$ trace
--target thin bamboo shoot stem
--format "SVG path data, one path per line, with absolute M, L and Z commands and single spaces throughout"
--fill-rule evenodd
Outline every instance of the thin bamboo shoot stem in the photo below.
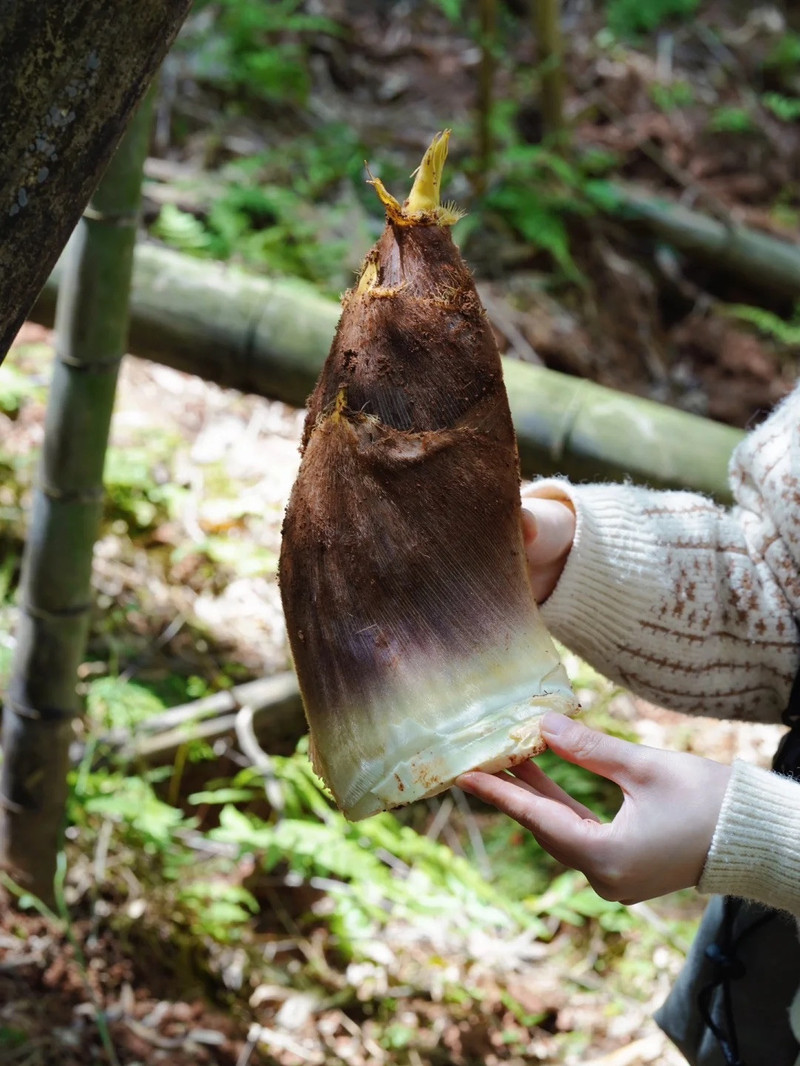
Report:
M 540 76 L 540 94 L 541 110 L 545 135 L 555 138 L 560 137 L 564 131 L 564 82 L 563 43 L 560 21 L 560 0 L 534 0 L 535 28 L 540 58 L 539 72 Z
M 102 511 L 102 472 L 119 364 L 127 346 L 128 300 L 139 210 L 142 168 L 148 149 L 152 95 L 135 116 L 71 240 L 56 316 L 56 358 L 48 403 L 43 448 L 24 553 L 19 594 L 20 613 L 10 683 L 4 707 L 2 727 L 3 762 L 0 777 L 0 862 L 19 883 L 46 901 L 50 900 L 64 817 L 72 720 L 77 712 L 76 680 L 88 633 L 93 549 Z

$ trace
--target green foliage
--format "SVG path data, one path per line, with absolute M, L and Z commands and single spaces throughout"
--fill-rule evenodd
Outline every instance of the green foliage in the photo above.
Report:
M 255 100 L 302 105 L 306 102 L 310 85 L 308 71 L 308 41 L 315 34 L 339 34 L 339 27 L 331 19 L 304 13 L 302 0 L 272 0 L 268 3 L 258 0 L 198 0 L 195 6 L 196 16 L 181 37 L 181 45 L 190 48 L 194 74 L 201 80 L 228 90 L 235 89 L 241 95 Z
M 757 127 L 750 112 L 745 108 L 738 106 L 723 106 L 716 109 L 712 114 L 709 121 L 708 127 L 711 132 L 718 133 L 744 134 L 753 132 Z
M 652 32 L 671 20 L 685 19 L 694 14 L 699 6 L 699 0 L 638 0 L 609 0 L 607 7 L 607 18 L 610 29 L 619 36 L 628 38 L 635 37 L 642 33 Z
M 584 284 L 585 280 L 572 257 L 568 225 L 569 218 L 589 217 L 599 209 L 607 210 L 615 201 L 611 188 L 599 175 L 611 168 L 617 158 L 610 153 L 592 152 L 580 158 L 569 159 L 542 145 L 521 145 L 513 143 L 498 156 L 498 180 L 483 200 L 482 209 L 499 215 L 533 246 L 549 254 L 564 278 L 574 283 Z
M 650 85 L 648 90 L 653 103 L 662 111 L 669 113 L 692 105 L 695 101 L 694 89 L 690 83 L 684 80 L 679 79 L 669 83 L 654 82 Z
M 206 224 L 216 241 L 217 251 L 223 259 L 234 255 L 243 262 L 266 266 L 276 273 L 297 276 L 323 285 L 347 253 L 346 241 L 319 243 L 316 219 L 313 210 L 308 209 L 303 197 L 289 187 L 253 185 L 232 185 L 226 194 L 212 208 Z
M 27 375 L 6 362 L 0 371 L 0 413 L 11 416 L 16 416 L 19 412 L 23 402 L 30 392 L 30 382 Z
M 164 703 L 149 689 L 135 682 L 114 676 L 108 676 L 95 679 L 89 684 L 86 699 L 87 714 L 100 729 L 107 730 L 123 729 L 132 730 L 140 723 L 160 712 L 164 709 Z
M 203 222 L 194 215 L 171 204 L 165 204 L 161 209 L 152 229 L 154 235 L 178 250 L 187 254 L 200 256 L 213 255 L 214 241 Z
M 387 923 L 399 921 L 448 924 L 456 913 L 462 929 L 512 930 L 521 926 L 544 936 L 545 929 L 538 919 L 484 880 L 471 863 L 455 855 L 449 848 L 414 831 L 390 814 L 383 814 L 354 825 L 330 807 L 304 755 L 300 753 L 288 759 L 274 758 L 275 771 L 286 793 L 287 810 L 277 822 L 268 822 L 228 805 L 220 813 L 220 825 L 209 834 L 214 840 L 238 846 L 242 854 L 255 854 L 266 872 L 286 863 L 293 873 L 308 881 L 324 877 L 328 893 L 336 904 L 328 919 L 342 952 L 357 957 Z
M 73 786 L 70 816 L 77 823 L 89 816 L 97 816 L 118 826 L 125 842 L 135 847 L 143 847 L 148 854 L 165 853 L 174 844 L 176 829 L 187 828 L 189 824 L 180 810 L 158 799 L 149 781 L 137 776 L 126 776 L 119 772 L 103 773 L 78 772 Z
M 365 211 L 345 190 L 359 189 L 370 211 L 376 210 L 376 198 L 367 196 L 363 175 L 364 149 L 349 127 L 335 122 L 318 128 L 313 138 L 298 139 L 277 150 L 229 165 L 221 174 L 225 187 L 206 212 L 193 214 L 167 203 L 153 226 L 154 235 L 187 254 L 241 262 L 251 268 L 303 278 L 330 292 L 339 292 L 351 283 L 353 273 L 375 235 L 365 227 Z
M 435 0 L 436 5 L 452 23 L 459 23 L 463 16 L 463 11 L 464 7 L 463 0 Z
M 170 480 L 168 467 L 164 465 L 171 451 L 171 441 L 157 436 L 146 446 L 111 447 L 107 450 L 104 474 L 106 497 L 106 518 L 110 521 L 122 521 L 133 532 L 146 530 L 169 517 L 182 490 Z
M 346 958 L 369 957 L 371 946 L 389 924 L 401 922 L 462 938 L 471 931 L 490 936 L 513 936 L 523 930 L 539 938 L 551 935 L 543 919 L 549 916 L 580 924 L 587 920 L 615 922 L 616 905 L 597 903 L 592 893 L 583 898 L 573 883 L 573 901 L 564 881 L 559 891 L 508 876 L 489 883 L 473 862 L 455 855 L 450 848 L 419 833 L 388 812 L 354 825 L 335 810 L 310 766 L 304 741 L 292 757 L 272 757 L 272 766 L 283 796 L 283 812 L 267 819 L 254 813 L 263 798 L 263 786 L 258 772 L 249 768 L 189 795 L 185 812 L 158 797 L 158 782 L 169 770 L 151 771 L 147 777 L 129 776 L 115 769 L 91 769 L 92 745 L 81 768 L 71 776 L 70 820 L 85 839 L 104 823 L 112 825 L 116 846 L 148 857 L 147 879 L 156 878 L 189 929 L 221 943 L 235 942 L 258 908 L 251 893 L 237 880 L 243 857 L 250 855 L 265 874 L 288 869 L 300 883 L 323 885 L 332 904 L 323 915 Z M 161 702 L 139 684 L 115 678 L 102 678 L 89 685 L 90 720 L 102 726 L 132 727 L 161 708 Z M 609 806 L 598 801 L 597 778 L 581 782 L 577 768 L 562 764 L 561 783 L 602 811 Z M 213 866 L 198 864 L 192 840 L 207 840 L 200 853 L 221 851 L 229 857 L 215 860 Z M 517 846 L 513 857 L 519 869 L 531 856 Z M 497 824 L 514 825 L 504 818 Z
M 775 71 L 785 76 L 795 74 L 800 66 L 800 33 L 789 31 L 781 35 L 771 49 L 764 62 L 765 69 Z
M 787 96 L 774 92 L 762 94 L 761 99 L 762 104 L 780 120 L 787 123 L 793 123 L 800 120 L 800 98 Z
M 253 915 L 259 913 L 259 904 L 252 894 L 240 885 L 233 884 L 228 880 L 221 879 L 214 881 L 194 881 L 182 888 L 179 897 L 191 915 L 190 927 L 195 934 L 202 937 L 209 937 L 221 943 L 226 943 L 237 939 L 236 933 L 250 921 Z
M 21 1049 L 28 1041 L 28 1037 L 25 1031 L 8 1025 L 0 1025 L 0 1050 L 10 1051 L 11 1052 Z
M 724 313 L 743 322 L 750 324 L 762 333 L 776 341 L 785 348 L 795 350 L 800 349 L 800 302 L 796 306 L 792 319 L 788 322 L 783 318 L 766 309 L 754 306 L 738 304 L 728 305 L 722 309 Z
M 274 551 L 254 545 L 250 539 L 227 535 L 209 535 L 201 540 L 180 546 L 172 553 L 172 562 L 177 563 L 188 554 L 197 554 L 203 556 L 215 565 L 233 567 L 240 577 L 272 576 L 277 572 L 278 557 Z

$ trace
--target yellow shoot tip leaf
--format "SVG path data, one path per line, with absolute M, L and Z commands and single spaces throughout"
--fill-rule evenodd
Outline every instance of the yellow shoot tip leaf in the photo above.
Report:
M 404 207 L 409 215 L 435 212 L 440 206 L 440 194 L 443 169 L 447 157 L 450 133 L 448 129 L 435 135 L 415 173 L 415 179 L 409 196 Z
M 435 133 L 419 167 L 414 172 L 414 182 L 408 198 L 402 205 L 387 191 L 380 179 L 374 178 L 367 166 L 368 183 L 372 184 L 386 209 L 388 220 L 400 224 L 425 224 L 452 225 L 465 215 L 451 202 L 441 205 L 441 185 L 444 166 L 448 152 L 450 129 Z

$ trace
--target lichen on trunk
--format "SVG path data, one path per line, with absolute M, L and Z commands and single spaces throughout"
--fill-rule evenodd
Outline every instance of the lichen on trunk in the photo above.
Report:
M 548 706 L 571 712 L 577 705 L 555 650 L 539 618 L 526 571 L 520 520 L 519 463 L 498 350 L 469 272 L 453 242 L 449 228 L 460 215 L 451 205 L 440 206 L 439 190 L 449 137 L 438 134 L 425 156 L 408 199 L 402 206 L 373 178 L 387 213 L 387 228 L 366 259 L 357 285 L 346 294 L 334 343 L 308 406 L 301 467 L 285 517 L 279 576 L 288 633 L 309 724 L 314 763 L 343 812 L 355 819 L 444 790 L 459 773 L 478 766 L 499 770 L 542 749 L 538 721 Z

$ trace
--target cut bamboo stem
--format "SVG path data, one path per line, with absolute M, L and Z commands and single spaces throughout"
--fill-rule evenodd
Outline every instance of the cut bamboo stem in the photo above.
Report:
M 128 297 L 139 209 L 142 167 L 148 149 L 152 97 L 148 98 L 135 117 L 70 242 L 56 316 L 56 356 L 47 409 L 44 444 L 24 552 L 19 597 L 20 611 L 10 685 L 4 705 L 2 736 L 3 763 L 0 778 L 0 862 L 18 882 L 46 901 L 52 900 L 53 880 L 63 827 L 72 720 L 77 712 L 76 676 L 86 645 L 91 599 L 92 554 L 102 512 L 102 472 L 119 366 L 127 343 Z
M 155 245 L 141 244 L 137 248 L 131 298 L 131 351 L 138 355 L 224 385 L 301 407 L 312 389 L 327 354 L 340 312 L 339 306 L 303 283 L 259 278 L 217 263 L 201 261 Z M 524 475 L 562 473 L 577 479 L 628 478 L 662 487 L 694 489 L 730 502 L 727 467 L 731 451 L 742 435 L 738 430 L 647 400 L 634 397 L 574 377 L 505 358 L 503 363 Z M 35 309 L 35 321 L 50 324 L 59 268 Z

